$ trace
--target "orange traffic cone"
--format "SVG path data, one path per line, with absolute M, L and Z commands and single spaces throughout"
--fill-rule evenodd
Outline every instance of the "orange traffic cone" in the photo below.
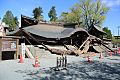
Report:
M 24 63 L 22 53 L 20 55 L 20 59 L 19 63 Z
M 114 54 L 116 54 L 116 48 L 114 51 Z
M 103 59 L 103 57 L 102 53 L 100 53 L 100 57 L 98 58 Z
M 40 67 L 38 61 L 38 56 L 36 54 L 36 57 L 35 64 L 32 66 L 36 67 Z
M 112 52 L 110 50 L 109 55 L 110 56 L 112 56 Z
M 92 60 L 90 56 L 86 57 L 88 58 L 88 61 L 89 63 L 93 61 Z
M 118 54 L 120 54 L 120 47 L 118 50 Z

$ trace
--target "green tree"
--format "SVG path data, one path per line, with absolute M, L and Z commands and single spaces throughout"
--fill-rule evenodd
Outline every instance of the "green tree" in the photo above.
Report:
M 35 19 L 39 21 L 42 20 L 43 20 L 43 14 L 42 16 L 43 11 L 41 7 L 35 7 L 37 8 L 33 9 L 33 15 Z
M 101 26 L 103 22 L 105 19 L 107 13 L 109 9 L 106 5 L 101 2 L 101 0 L 94 0 L 96 1 L 90 0 L 80 0 L 78 4 L 77 2 L 71 9 L 71 11 L 66 15 L 73 18 L 73 19 L 70 20 L 70 21 L 68 20 L 66 21 L 70 22 L 71 22 L 71 21 L 72 20 L 72 22 L 74 22 L 78 23 L 82 22 L 82 25 L 84 25 L 84 27 L 88 28 L 86 29 L 90 28 L 91 25 L 94 24 L 92 25 L 97 25 Z M 64 18 L 62 19 L 67 19 L 65 18 Z M 64 17 L 63 15 L 62 17 Z M 80 25 L 79 23 L 78 25 Z M 71 14 L 73 15 L 70 15 Z
M 9 31 L 11 31 L 15 30 L 18 25 L 19 25 L 17 17 L 14 17 L 11 11 L 8 10 L 4 16 L 2 20 L 4 22 L 8 25 L 9 25 Z
M 18 26 L 19 25 L 18 18 L 16 17 L 14 17 L 15 24 Z
M 70 13 L 66 12 L 62 12 L 59 20 L 60 22 L 64 22 L 67 23 L 68 21 L 68 16 L 66 16 Z
M 17 17 L 14 17 L 14 20 L 16 27 L 19 27 L 19 22 Z
M 52 7 L 49 12 L 48 15 L 50 19 L 50 21 L 51 21 L 55 22 L 57 19 L 56 15 L 57 17 L 55 6 L 52 6 Z
M 108 27 L 104 27 L 103 30 L 105 33 L 106 31 L 106 35 L 103 36 L 108 39 L 112 39 L 112 35 L 111 30 L 108 29 Z
M 80 20 L 78 19 L 80 19 L 78 15 L 77 17 L 74 13 L 62 12 L 61 17 L 60 15 L 60 20 L 61 22 L 70 23 L 78 23 L 79 25 Z

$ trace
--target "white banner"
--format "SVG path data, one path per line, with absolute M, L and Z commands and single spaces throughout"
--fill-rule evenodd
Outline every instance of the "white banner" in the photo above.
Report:
M 25 58 L 25 43 L 21 43 L 21 51 L 23 58 L 24 60 Z

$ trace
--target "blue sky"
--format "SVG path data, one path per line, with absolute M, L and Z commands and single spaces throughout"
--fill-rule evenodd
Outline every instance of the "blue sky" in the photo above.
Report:
M 44 13 L 43 14 L 45 20 L 49 20 L 48 15 L 48 13 L 52 6 L 56 6 L 57 15 L 60 16 L 61 12 L 65 11 L 69 11 L 72 6 L 74 6 L 75 3 L 79 2 L 79 0 L 0 0 L 0 18 L 2 19 L 4 15 L 7 10 L 11 10 L 15 17 L 16 15 L 20 21 L 20 16 L 21 14 L 26 15 L 32 17 L 33 17 L 32 11 L 34 8 L 39 6 L 42 7 Z M 111 30 L 113 35 L 118 35 L 118 28 L 116 27 L 120 26 L 120 0 L 102 0 L 102 2 L 107 4 L 107 6 L 109 6 L 111 8 L 106 17 L 106 19 L 103 24 L 103 27 L 107 27 L 106 26 Z

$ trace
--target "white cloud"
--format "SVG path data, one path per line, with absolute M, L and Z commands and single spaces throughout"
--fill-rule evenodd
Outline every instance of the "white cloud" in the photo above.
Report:
M 107 4 L 107 6 L 111 7 L 116 6 L 120 6 L 120 0 L 102 0 L 103 3 Z
M 120 5 L 120 0 L 117 0 L 116 3 L 118 5 Z

